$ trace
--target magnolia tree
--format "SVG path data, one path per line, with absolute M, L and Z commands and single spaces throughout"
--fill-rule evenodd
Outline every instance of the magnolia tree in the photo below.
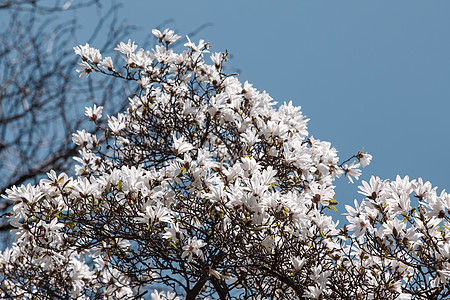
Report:
M 86 107 L 86 116 L 98 126 L 102 136 L 83 130 L 73 134 L 73 143 L 81 147 L 75 178 L 52 172 L 36 186 L 29 185 L 10 188 L 4 197 L 15 204 L 9 220 L 17 237 L 13 246 L 0 254 L 1 297 L 15 299 L 142 299 L 286 299 L 303 298 L 326 299 L 442 299 L 450 296 L 449 196 L 444 192 L 438 194 L 429 182 L 404 178 L 388 181 L 373 177 L 359 188 L 365 199 L 345 208 L 349 225 L 340 226 L 327 214 L 336 207 L 333 182 L 342 175 L 352 181 L 360 176 L 360 168 L 370 163 L 371 155 L 361 152 L 341 163 L 332 144 L 308 136 L 307 121 L 299 109 L 290 103 L 277 106 L 267 93 L 258 91 L 247 82 L 241 84 L 235 74 L 226 74 L 222 68 L 228 53 L 209 53 L 210 45 L 202 40 L 195 44 L 188 39 L 183 53 L 175 53 L 169 46 L 180 37 L 169 30 L 153 31 L 159 42 L 152 51 L 138 49 L 134 42 L 121 43 L 116 47 L 125 61 L 124 69 L 116 67 L 110 57 L 103 58 L 100 52 L 87 44 L 74 49 L 81 58 L 79 72 L 86 77 L 95 72 L 137 83 L 140 92 L 129 100 L 129 109 L 102 122 L 102 106 Z

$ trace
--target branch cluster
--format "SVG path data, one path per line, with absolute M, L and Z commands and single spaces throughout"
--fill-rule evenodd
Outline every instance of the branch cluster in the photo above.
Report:
M 70 49 L 78 40 L 77 35 L 82 25 L 77 20 L 77 14 L 84 12 L 80 9 L 88 6 L 90 10 L 99 9 L 92 34 L 86 41 L 99 43 L 99 34 L 106 45 L 115 43 L 129 33 L 132 28 L 121 23 L 117 18 L 118 5 L 100 6 L 99 1 L 35 1 L 25 0 L 23 1 L 0 1 L 0 7 L 7 8 L 2 13 L 1 21 L 4 28 L 0 33 L 0 177 L 0 193 L 4 194 L 7 188 L 30 182 L 37 183 L 51 168 L 58 172 L 73 169 L 73 156 L 77 154 L 77 146 L 71 143 L 71 134 L 79 128 L 86 128 L 91 124 L 81 116 L 83 107 L 92 103 L 102 105 L 107 101 L 115 104 L 108 107 L 108 113 L 115 114 L 128 104 L 124 96 L 125 82 L 123 86 L 107 77 L 97 78 L 84 85 L 80 85 L 72 74 L 78 63 Z M 10 209 L 10 203 L 3 200 L 0 203 L 0 215 Z M 2 218 L 0 231 L 4 230 L 4 223 Z

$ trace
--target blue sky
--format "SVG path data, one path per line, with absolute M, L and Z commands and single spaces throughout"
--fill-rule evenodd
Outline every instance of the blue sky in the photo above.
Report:
M 326 1 L 313 0 L 283 1 L 250 0 L 206 1 L 168 1 L 125 1 L 119 17 L 141 28 L 129 36 L 140 45 L 155 26 L 170 18 L 175 20 L 167 26 L 183 36 L 208 21 L 214 23 L 197 35 L 193 40 L 204 39 L 212 44 L 212 51 L 228 51 L 234 56 L 228 64 L 239 69 L 241 81 L 249 80 L 259 90 L 265 90 L 279 103 L 292 100 L 310 120 L 309 131 L 315 138 L 330 141 L 338 151 L 342 161 L 363 148 L 374 156 L 372 164 L 364 170 L 362 180 L 374 175 L 387 179 L 394 179 L 397 174 L 414 178 L 421 177 L 442 189 L 450 189 L 449 173 L 450 167 L 450 101 L 450 1 L 385 0 L 369 1 L 354 0 Z M 361 197 L 356 193 L 358 184 L 349 184 L 346 178 L 337 181 L 336 198 L 340 203 L 348 204 Z M 86 30 L 94 25 L 95 14 L 87 12 L 78 16 Z M 89 36 L 82 31 L 76 43 L 84 44 Z M 110 49 L 101 49 L 105 55 L 117 45 L 111 45 Z
M 260 90 L 265 90 L 280 103 L 291 100 L 302 108 L 303 113 L 310 119 L 309 131 L 316 138 L 329 141 L 336 147 L 342 160 L 363 148 L 374 156 L 371 166 L 364 169 L 363 178 L 368 179 L 371 175 L 394 179 L 397 174 L 414 178 L 421 177 L 442 189 L 449 189 L 450 153 L 450 17 L 450 1 L 347 1 L 230 1 L 127 1 L 122 12 L 124 18 L 144 29 L 130 37 L 138 41 L 157 24 L 168 18 L 175 18 L 169 26 L 183 35 L 204 23 L 213 22 L 213 26 L 204 29 L 195 39 L 203 38 L 211 43 L 214 51 L 228 50 L 234 56 L 229 64 L 240 69 L 242 81 L 247 80 Z M 358 184 L 352 185 L 345 179 L 337 180 L 336 199 L 342 203 L 352 203 L 354 198 L 362 198 L 356 193 Z

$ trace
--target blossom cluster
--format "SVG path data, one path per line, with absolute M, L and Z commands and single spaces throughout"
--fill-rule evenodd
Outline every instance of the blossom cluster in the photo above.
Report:
M 413 294 L 425 298 L 444 296 L 448 296 L 450 275 L 450 220 L 449 216 L 450 202 L 450 196 L 444 191 L 438 194 L 436 186 L 433 188 L 430 182 L 425 182 L 420 178 L 416 180 L 409 180 L 408 176 L 402 178 L 398 175 L 395 181 L 384 181 L 377 177 L 372 176 L 369 182 L 363 182 L 359 192 L 366 197 L 360 204 L 355 200 L 354 207 L 346 205 L 347 213 L 347 218 L 350 223 L 348 229 L 354 232 L 355 244 L 352 250 L 354 254 L 362 258 L 361 263 L 365 269 L 375 268 L 384 272 L 370 278 L 374 286 L 381 280 L 388 278 L 397 278 L 396 282 L 392 284 L 392 289 L 408 292 L 400 295 L 409 300 Z M 431 290 L 426 291 L 424 284 Z
M 135 82 L 140 91 L 129 100 L 129 109 L 102 122 L 102 107 L 85 108 L 87 117 L 103 129 L 104 137 L 82 130 L 73 134 L 73 142 L 80 147 L 75 177 L 52 172 L 36 186 L 12 187 L 4 197 L 16 203 L 10 220 L 17 238 L 13 246 L 0 254 L 2 286 L 1 294 L 14 298 L 32 298 L 43 293 L 54 297 L 130 299 L 150 297 L 154 299 L 237 298 L 267 298 L 288 299 L 306 297 L 317 299 L 358 297 L 370 299 L 445 296 L 448 292 L 449 271 L 448 213 L 449 197 L 444 193 L 438 196 L 429 183 L 399 179 L 391 183 L 375 178 L 361 187 L 361 193 L 367 197 L 361 204 L 347 206 L 349 225 L 340 226 L 326 212 L 337 209 L 333 181 L 344 175 L 352 182 L 360 177 L 361 168 L 371 163 L 371 155 L 361 151 L 342 163 L 330 143 L 313 138 L 307 131 L 307 120 L 292 102 L 279 105 L 265 92 L 260 92 L 247 82 L 241 83 L 235 75 L 225 74 L 223 66 L 228 53 L 210 53 L 210 45 L 202 40 L 195 44 L 188 37 L 184 52 L 176 53 L 168 46 L 179 38 L 172 30 L 154 31 L 159 43 L 150 52 L 140 48 L 133 42 L 121 43 L 114 49 L 121 53 L 126 65 L 122 73 L 116 71 L 110 58 L 103 59 L 100 51 L 87 45 L 76 47 L 74 52 L 81 57 L 81 76 L 96 72 Z M 418 207 L 413 207 L 408 197 L 413 193 L 419 199 Z M 167 293 L 152 288 L 162 285 Z

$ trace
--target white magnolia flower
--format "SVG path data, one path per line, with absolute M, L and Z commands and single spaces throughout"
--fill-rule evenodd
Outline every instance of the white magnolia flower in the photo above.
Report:
M 361 170 L 359 169 L 360 165 L 361 164 L 353 162 L 349 165 L 345 165 L 344 168 L 345 176 L 347 176 L 351 184 L 352 183 L 354 182 L 353 179 L 354 177 L 357 181 L 361 174 Z
M 372 155 L 371 155 L 367 153 L 362 153 L 362 152 L 357 155 L 360 164 L 363 168 L 370 164 L 370 163 L 372 159 Z
M 108 116 L 108 126 L 114 134 L 119 134 L 121 130 L 123 130 L 126 126 L 123 118 L 117 118 L 113 116 L 111 117 Z
M 165 29 L 162 34 L 158 29 L 153 29 L 152 31 L 153 35 L 158 38 L 160 44 L 161 43 L 165 40 L 165 43 L 168 45 L 176 41 L 180 38 L 180 36 L 176 35 L 173 30 Z
M 190 143 L 186 141 L 184 136 L 179 137 L 181 138 L 176 138 L 176 136 L 174 135 L 172 136 L 173 140 L 173 146 L 174 152 L 178 155 L 194 149 L 193 145 Z
M 190 40 L 188 36 L 186 36 L 188 42 L 184 44 L 184 46 L 189 48 L 193 51 L 195 52 L 199 52 L 205 48 L 205 49 L 209 49 L 209 44 L 207 43 L 205 43 L 205 41 L 201 39 L 199 40 L 199 44 L 197 45 Z M 207 51 L 203 51 L 204 53 Z
M 141 217 L 137 217 L 136 220 L 141 223 L 149 224 L 161 222 L 172 223 L 172 212 L 161 204 L 162 203 L 157 203 L 156 207 L 149 205 L 148 204 L 145 208 L 145 213 L 141 213 Z
M 113 72 L 115 71 L 113 62 L 111 57 L 105 57 L 101 63 L 100 64 L 103 68 L 109 71 Z
M 127 44 L 123 43 L 125 42 L 120 42 L 114 50 L 116 50 L 128 56 L 129 56 L 133 53 L 134 53 L 138 46 L 139 45 L 137 45 L 129 39 Z
M 293 264 L 293 269 L 294 273 L 295 273 L 301 270 L 304 265 L 306 260 L 305 258 L 297 257 L 293 257 L 292 259 L 291 257 L 292 266 Z
M 72 136 L 72 140 L 74 144 L 79 145 L 84 147 L 87 146 L 90 141 L 91 137 L 91 134 L 87 132 L 83 129 L 84 130 L 80 131 L 78 129 L 77 133 L 73 133 Z
M 90 121 L 96 121 L 102 117 L 103 106 L 98 106 L 95 104 L 94 103 L 94 107 L 85 107 L 85 115 L 88 116 Z
M 89 77 L 89 74 L 94 70 L 88 62 L 84 61 L 80 63 L 77 63 L 81 66 L 76 70 L 78 73 L 81 73 L 79 77 L 81 77 L 80 78 L 84 76 Z
M 211 59 L 213 62 L 215 66 L 215 67 L 219 69 L 221 65 L 223 56 L 221 52 L 215 52 L 212 56 L 211 54 Z
M 188 257 L 188 258 L 189 263 L 193 258 L 194 253 L 198 258 L 203 258 L 203 253 L 201 249 L 199 249 L 205 246 L 207 246 L 206 245 L 202 239 L 198 239 L 197 237 L 192 237 L 194 238 L 189 238 L 188 243 L 184 246 L 182 247 L 183 253 L 182 252 L 182 257 Z
M 73 48 L 75 53 L 78 55 L 80 55 L 82 60 L 85 61 L 90 60 L 91 52 L 91 48 L 87 42 L 84 46 L 80 45 Z
M 391 236 L 395 238 L 399 237 L 403 237 L 403 230 L 406 226 L 406 224 L 402 221 L 396 218 L 392 220 L 389 220 L 383 225 L 384 229 L 383 233 L 386 235 Z

